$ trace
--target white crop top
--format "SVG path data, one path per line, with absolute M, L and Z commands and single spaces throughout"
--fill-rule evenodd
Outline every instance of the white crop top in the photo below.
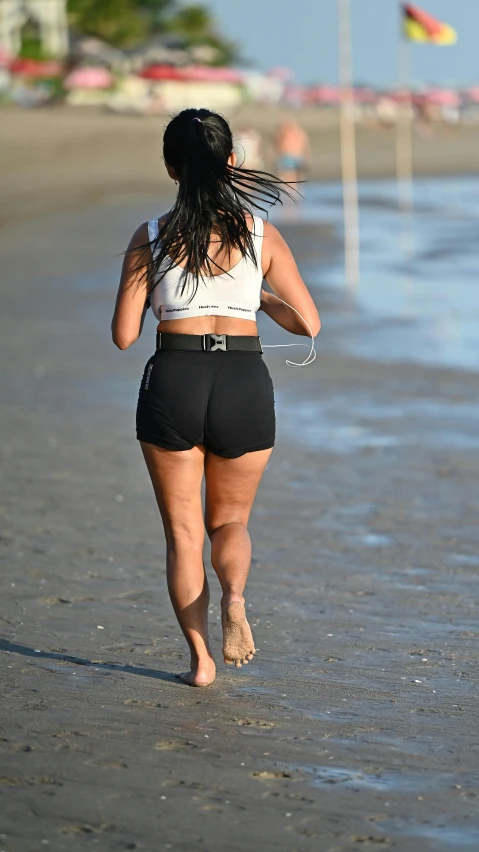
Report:
M 193 285 L 192 276 L 179 266 L 174 266 L 160 278 L 150 295 L 151 308 L 158 320 L 167 320 L 208 315 L 214 315 L 255 320 L 260 304 L 263 275 L 261 263 L 264 223 L 260 217 L 254 216 L 253 243 L 258 266 L 256 267 L 250 257 L 243 257 L 229 272 L 214 276 L 203 276 L 199 279 L 197 291 L 192 299 Z M 158 235 L 158 220 L 153 220 L 148 223 L 149 241 L 157 240 Z M 186 285 L 182 296 L 183 285 Z M 159 252 L 156 248 L 154 256 Z

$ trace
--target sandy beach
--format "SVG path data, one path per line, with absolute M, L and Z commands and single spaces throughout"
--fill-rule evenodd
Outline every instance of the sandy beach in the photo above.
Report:
M 161 155 L 161 136 L 169 116 L 145 117 L 120 116 L 85 108 L 49 108 L 33 111 L 22 111 L 17 108 L 4 108 L 1 113 L 2 131 L 0 142 L 0 185 L 4 201 L 0 223 L 51 210 L 72 209 L 81 204 L 95 202 L 102 198 L 131 193 L 158 192 L 167 186 L 168 179 L 159 164 Z M 413 135 L 414 167 L 416 175 L 474 174 L 479 172 L 479 126 L 451 127 L 436 125 L 425 128 L 417 127 Z M 337 115 L 305 109 L 293 112 L 295 117 L 310 135 L 312 154 L 308 180 L 338 180 L 340 176 L 339 134 Z M 366 123 L 357 127 L 358 166 L 359 178 L 388 178 L 395 174 L 395 129 Z M 255 127 L 261 133 L 266 168 L 275 168 L 273 139 L 278 126 L 290 113 L 285 109 L 249 106 L 229 117 L 233 128 Z
M 266 356 L 277 390 L 279 437 L 250 521 L 255 556 L 246 594 L 258 652 L 257 661 L 237 672 L 220 665 L 216 686 L 205 690 L 187 688 L 174 677 L 187 666 L 186 648 L 169 603 L 165 581 L 163 533 L 134 432 L 134 414 L 139 380 L 154 339 L 151 317 L 137 346 L 123 354 L 114 349 L 108 331 L 123 249 L 137 224 L 165 207 L 169 196 L 157 169 L 158 121 L 83 114 L 10 113 L 1 168 L 8 195 L 0 235 L 3 271 L 0 352 L 3 365 L 0 642 L 2 677 L 0 801 L 0 849 L 10 852 L 113 850 L 204 852 L 349 852 L 384 848 L 405 852 L 446 852 L 479 848 L 477 702 L 478 453 L 473 451 L 479 378 L 474 371 L 347 355 L 348 327 L 366 341 L 375 325 L 345 295 L 327 287 L 329 265 L 339 252 L 339 237 L 328 222 L 285 221 L 281 226 L 303 270 L 324 270 L 324 286 L 313 288 L 323 320 L 316 364 L 299 372 L 283 364 L 289 350 L 270 350 Z M 432 155 L 452 169 L 461 150 L 463 171 L 475 170 L 477 129 L 443 131 Z M 302 413 L 311 403 L 340 413 L 324 442 L 314 443 L 302 429 Z M 205 554 L 212 589 L 211 618 L 213 651 L 220 661 L 219 588 Z M 455 413 L 469 442 L 447 438 L 447 416 Z M 380 159 L 361 136 L 364 160 L 378 177 Z M 262 338 L 276 343 L 278 334 L 263 318 Z M 338 154 L 331 141 L 327 156 L 336 163 L 322 176 L 334 178 Z

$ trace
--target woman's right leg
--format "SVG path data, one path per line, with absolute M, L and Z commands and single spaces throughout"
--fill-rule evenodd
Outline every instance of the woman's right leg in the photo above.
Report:
M 198 447 L 183 451 L 169 451 L 148 443 L 140 442 L 152 482 L 163 522 L 167 547 L 167 577 L 169 591 L 174 610 L 191 651 L 191 671 L 180 676 L 188 684 L 196 686 L 208 685 L 215 679 L 215 664 L 209 647 L 207 618 L 208 614 L 209 590 L 203 562 L 204 524 L 201 500 L 201 483 L 204 471 L 204 448 Z

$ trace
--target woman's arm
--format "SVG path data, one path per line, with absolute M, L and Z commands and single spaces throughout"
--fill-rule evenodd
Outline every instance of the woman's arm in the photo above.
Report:
M 277 324 L 288 331 L 295 334 L 311 336 L 311 333 L 315 336 L 313 329 L 310 334 L 305 325 L 294 311 L 284 304 L 273 294 L 263 288 L 261 292 L 261 298 L 260 309 L 265 313 Z
M 319 315 L 313 300 L 300 274 L 293 256 L 286 242 L 274 226 L 265 222 L 262 258 L 263 274 L 273 293 L 262 289 L 261 309 L 278 324 L 290 332 L 300 335 L 315 336 L 319 333 L 321 326 Z M 291 307 L 287 306 L 277 299 L 285 300 Z
M 140 336 L 145 315 L 148 307 L 147 302 L 148 291 L 147 284 L 147 265 L 151 258 L 151 251 L 149 247 L 148 224 L 144 223 L 137 230 L 131 240 L 124 258 L 119 288 L 111 326 L 113 343 L 120 349 L 124 350 L 131 346 Z

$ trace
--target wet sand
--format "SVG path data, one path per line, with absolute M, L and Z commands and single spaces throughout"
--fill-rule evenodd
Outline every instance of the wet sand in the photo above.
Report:
M 109 341 L 109 325 L 122 248 L 137 223 L 159 209 L 152 195 L 116 195 L 80 208 L 49 213 L 5 226 L 0 233 L 3 267 L 0 349 L 3 364 L 1 537 L 2 571 L 0 664 L 2 669 L 0 848 L 10 852 L 53 850 L 135 850 L 330 852 L 389 848 L 403 852 L 441 852 L 479 848 L 477 687 L 478 457 L 457 443 L 437 443 L 445 425 L 433 408 L 460 412 L 478 403 L 478 377 L 472 372 L 368 361 L 341 354 L 341 316 L 355 314 L 347 299 L 325 289 L 315 291 L 324 321 L 317 364 L 301 372 L 284 366 L 287 349 L 266 355 L 278 392 L 279 441 L 260 489 L 251 523 L 255 557 L 246 595 L 259 658 L 238 672 L 221 665 L 215 687 L 199 691 L 183 685 L 173 676 L 187 667 L 188 657 L 167 596 L 162 532 L 148 478 L 134 436 L 134 411 L 140 374 L 154 341 L 151 321 L 133 350 L 119 354 Z M 329 226 L 290 224 L 283 229 L 302 264 L 324 264 L 339 248 Z M 335 443 L 315 446 L 297 426 L 308 400 L 340 410 Z M 221 659 L 219 588 L 207 561 L 212 590 L 211 619 L 214 652 Z M 264 322 L 263 339 L 276 343 L 278 333 Z M 414 404 L 429 400 L 434 414 Z

